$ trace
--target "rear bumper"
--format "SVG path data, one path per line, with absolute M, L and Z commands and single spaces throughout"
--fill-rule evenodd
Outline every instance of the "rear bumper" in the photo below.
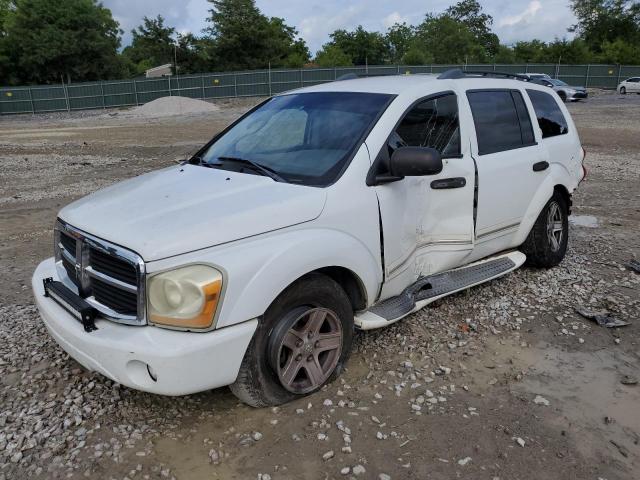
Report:
M 151 326 L 130 326 L 118 324 L 101 318 L 96 319 L 97 330 L 89 333 L 85 331 L 81 323 L 51 299 L 44 296 L 43 278 L 57 277 L 53 258 L 41 262 L 33 275 L 32 284 L 37 306 L 48 330 L 57 343 L 72 357 L 89 370 L 96 371 L 117 382 L 135 389 L 166 395 L 184 395 L 228 385 L 235 381 L 245 352 L 257 326 L 255 319 L 239 324 L 205 333 L 174 331 Z

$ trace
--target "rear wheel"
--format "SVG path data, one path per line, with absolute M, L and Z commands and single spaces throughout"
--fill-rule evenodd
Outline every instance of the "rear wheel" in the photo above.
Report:
M 623 85 L 623 87 L 620 87 L 620 94 L 624 95 L 625 93 L 626 95 L 626 89 Z
M 567 99 L 567 96 L 565 92 L 561 91 L 558 94 L 561 100 L 566 103 Z
M 237 380 L 230 388 L 239 399 L 250 406 L 261 407 L 281 404 L 316 391 L 339 374 L 349 355 L 353 336 L 353 313 L 350 301 L 342 288 L 332 278 L 319 274 L 311 274 L 298 281 L 284 291 L 269 308 L 262 319 L 245 354 Z
M 547 268 L 557 266 L 565 257 L 568 241 L 568 207 L 562 195 L 555 193 L 542 210 L 531 231 L 521 249 L 527 256 L 527 265 Z

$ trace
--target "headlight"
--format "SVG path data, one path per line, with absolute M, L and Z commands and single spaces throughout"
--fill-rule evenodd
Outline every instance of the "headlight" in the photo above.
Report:
M 204 329 L 212 325 L 219 302 L 222 289 L 222 273 L 215 268 L 203 265 L 192 265 L 150 276 L 147 285 L 148 304 L 147 309 L 149 322 L 156 324 L 182 328 Z

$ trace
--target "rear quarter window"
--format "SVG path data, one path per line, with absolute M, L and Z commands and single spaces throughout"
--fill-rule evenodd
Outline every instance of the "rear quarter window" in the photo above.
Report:
M 559 106 L 554 97 L 544 92 L 536 90 L 527 89 L 527 93 L 533 105 L 539 126 L 542 131 L 542 139 L 565 134 L 568 132 L 568 124 Z

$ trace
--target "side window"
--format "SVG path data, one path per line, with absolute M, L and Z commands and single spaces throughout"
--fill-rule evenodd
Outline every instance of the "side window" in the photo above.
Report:
M 520 92 L 508 90 L 486 90 L 484 91 L 471 91 L 467 93 L 474 121 L 480 155 L 489 154 L 524 147 L 535 143 L 530 119 Z
M 568 133 L 568 126 L 566 120 L 555 99 L 549 94 L 535 90 L 526 89 L 535 110 L 539 126 L 542 131 L 542 139 L 564 134 Z
M 460 138 L 457 100 L 455 95 L 449 94 L 443 96 L 426 100 L 413 107 L 405 116 L 392 135 L 389 143 L 390 153 L 399 146 L 414 146 L 436 148 L 444 157 L 460 155 Z

